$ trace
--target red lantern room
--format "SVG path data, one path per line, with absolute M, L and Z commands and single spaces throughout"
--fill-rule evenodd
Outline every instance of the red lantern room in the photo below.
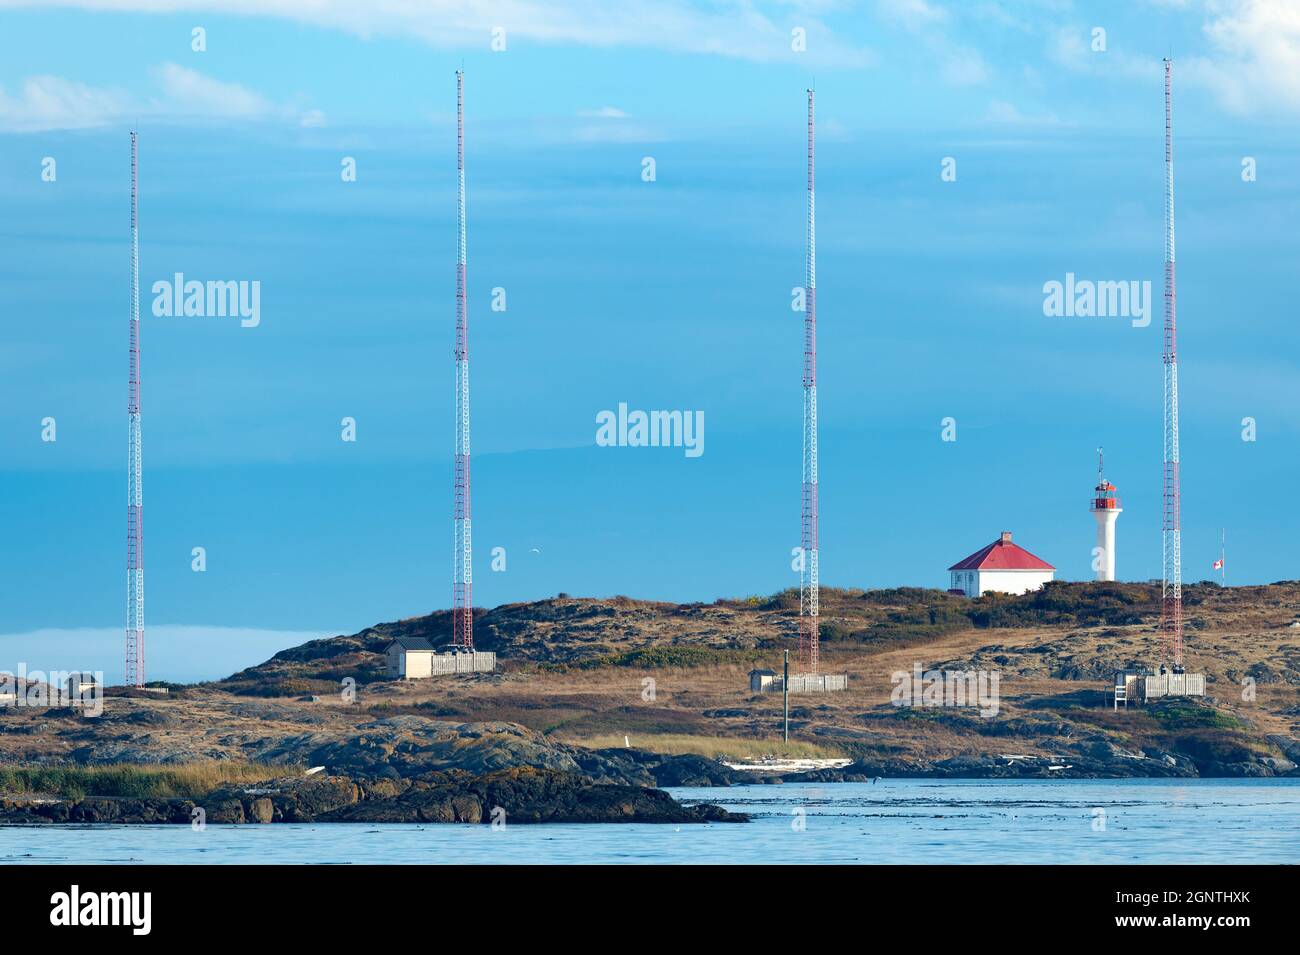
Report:
M 1092 505 L 1092 510 L 1116 510 L 1121 509 L 1120 499 L 1117 497 L 1115 485 L 1103 480 L 1095 487 L 1095 494 Z
M 1117 495 L 1117 488 L 1103 477 L 1103 462 L 1102 451 L 1099 447 L 1098 477 L 1099 481 L 1094 490 L 1094 498 L 1090 508 L 1095 511 L 1122 510 L 1121 502 Z

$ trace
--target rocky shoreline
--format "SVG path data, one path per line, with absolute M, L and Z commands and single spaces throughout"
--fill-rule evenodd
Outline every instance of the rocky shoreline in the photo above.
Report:
M 1149 643 L 1151 587 L 1062 585 L 1035 596 L 967 603 L 937 592 L 911 590 L 825 593 L 836 622 L 827 652 L 850 673 L 853 692 L 792 700 L 788 728 L 809 753 L 854 759 L 847 767 L 800 773 L 768 766 L 741 771 L 701 755 L 662 755 L 635 746 L 755 753 L 784 750 L 774 741 L 783 717 L 780 699 L 751 692 L 741 668 L 783 645 L 792 625 L 798 595 L 700 605 L 564 598 L 498 608 L 482 636 L 512 658 L 496 672 L 445 680 L 392 680 L 384 672 L 383 648 L 397 634 L 445 642 L 446 614 L 417 618 L 287 649 L 265 662 L 217 683 L 107 691 L 101 711 L 30 705 L 0 707 L 0 825 L 330 822 L 487 824 L 497 815 L 510 822 L 699 822 L 744 820 L 715 807 L 681 805 L 670 792 L 676 788 L 875 781 L 881 779 L 1300 778 L 1300 583 L 1200 593 L 1198 659 L 1216 696 L 1158 701 L 1119 713 L 1106 694 L 1108 674 L 1134 663 Z M 940 671 L 995 671 L 1002 674 L 1000 710 L 989 719 L 967 707 L 902 706 L 885 693 L 894 673 L 921 658 Z M 669 692 L 648 700 L 637 695 L 648 671 Z M 187 779 L 147 780 L 171 767 L 201 769 Z M 98 772 L 125 766 L 126 777 Z
M 667 756 L 630 749 L 608 749 L 591 751 L 588 770 L 610 774 L 624 781 L 636 781 L 659 787 L 699 787 L 810 782 L 869 782 L 880 778 L 983 779 L 1263 778 L 1274 777 L 1300 777 L 1300 748 L 1289 738 L 1276 736 L 1269 739 L 1286 754 L 1286 758 L 1260 755 L 1243 751 L 1230 752 L 1233 759 L 1188 756 L 1151 747 L 1126 749 L 1104 739 L 1087 739 L 1063 746 L 1058 754 L 959 755 L 932 760 L 867 755 L 842 768 L 790 773 L 767 772 L 760 770 L 734 770 L 714 760 L 695 755 Z
M 222 786 L 200 800 L 117 797 L 88 797 L 76 800 L 0 798 L 0 825 L 67 824 L 199 824 L 346 823 L 496 823 L 505 824 L 625 822 L 671 824 L 748 821 L 748 816 L 710 805 L 684 806 L 664 791 L 646 787 L 594 782 L 590 777 L 560 771 L 522 767 L 475 775 L 459 771 L 431 773 L 419 777 L 366 779 L 321 774 L 277 779 L 255 786 Z
M 791 773 L 733 769 L 701 755 L 665 755 L 633 748 L 586 749 L 553 744 L 513 724 L 449 724 L 405 716 L 367 723 L 365 737 L 323 741 L 309 733 L 297 737 L 294 749 L 276 755 L 322 760 L 327 770 L 311 775 L 285 775 L 263 783 L 220 786 L 202 798 L 145 798 L 105 795 L 66 799 L 0 795 L 0 825 L 85 824 L 178 824 L 355 823 L 491 823 L 495 817 L 507 823 L 668 823 L 745 822 L 749 817 L 711 805 L 682 806 L 666 789 L 814 783 L 871 782 L 880 779 L 1017 779 L 1250 778 L 1298 776 L 1296 743 L 1286 736 L 1269 738 L 1289 759 L 1236 751 L 1232 760 L 1196 757 L 1149 748 L 1125 749 L 1103 738 L 1078 739 L 1052 755 L 960 755 L 932 760 L 866 754 L 843 768 Z
M 972 779 L 1132 779 L 1155 778 L 1260 778 L 1300 776 L 1296 764 L 1287 759 L 1260 757 L 1237 761 L 1194 760 L 1186 756 L 1159 751 L 1125 751 L 1108 743 L 1094 745 L 1091 753 L 1073 753 L 1056 756 L 1019 755 L 989 756 L 956 756 L 931 762 L 884 759 L 870 759 L 853 763 L 840 769 L 811 771 L 794 776 L 755 778 L 753 782 L 869 782 L 882 778 Z
M 749 817 L 711 804 L 684 806 L 663 788 L 856 782 L 911 778 L 961 779 L 1257 778 L 1300 775 L 1293 761 L 1265 757 L 1229 763 L 1201 761 L 1162 751 L 1126 751 L 1108 743 L 1096 743 L 1089 750 L 1058 755 L 957 756 L 931 762 L 868 757 L 841 768 L 795 773 L 733 770 L 713 759 L 691 754 L 670 756 L 629 748 L 574 752 L 577 771 L 525 765 L 482 772 L 448 769 L 413 774 L 353 775 L 320 773 L 277 778 L 255 785 L 224 785 L 199 799 L 90 796 L 78 800 L 0 795 L 0 827 L 57 824 L 138 824 L 405 823 L 526 824 L 549 823 L 641 823 L 682 824 L 749 821 Z

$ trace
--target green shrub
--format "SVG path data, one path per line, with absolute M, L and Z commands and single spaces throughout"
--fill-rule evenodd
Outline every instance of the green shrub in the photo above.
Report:
M 1148 707 L 1148 714 L 1167 728 L 1202 728 L 1239 729 L 1246 726 L 1240 719 L 1207 705 L 1197 703 L 1187 699 L 1174 698 Z

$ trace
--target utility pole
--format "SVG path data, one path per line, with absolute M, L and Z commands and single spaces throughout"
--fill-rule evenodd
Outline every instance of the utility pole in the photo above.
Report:
M 789 743 L 789 651 L 787 648 L 784 652 L 783 683 L 784 730 L 783 737 L 785 742 Z

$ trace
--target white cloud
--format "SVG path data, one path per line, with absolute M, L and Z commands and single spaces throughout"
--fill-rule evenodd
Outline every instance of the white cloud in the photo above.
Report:
M 1001 27 L 1015 30 L 1024 33 L 1034 33 L 1036 28 L 1028 19 L 1024 18 L 1021 14 L 1029 11 L 1018 5 L 1016 12 L 1008 11 L 1000 2 L 981 2 L 970 8 L 972 15 L 981 21 L 995 23 Z
M 47 0 L 41 6 L 59 6 L 104 11 L 147 13 L 199 12 L 277 18 L 342 30 L 364 38 L 380 35 L 412 37 L 436 48 L 453 49 L 476 44 L 486 51 L 494 27 L 506 30 L 507 52 L 516 43 L 567 43 L 601 47 L 631 46 L 762 61 L 802 59 L 820 65 L 863 66 L 871 61 L 868 51 L 842 42 L 816 18 L 823 4 L 752 0 L 552 0 L 263 0 Z M 791 52 L 791 28 L 805 27 L 809 39 L 806 53 Z M 36 0 L 0 0 L 0 8 L 38 5 Z
M 56 76 L 42 75 L 27 78 L 16 96 L 10 96 L 0 87 L 0 130 L 36 132 L 54 129 L 77 129 L 101 126 L 126 112 L 128 99 L 124 94 L 111 90 L 95 88 Z
M 1091 27 L 1075 25 L 1057 28 L 1048 37 L 1047 55 L 1050 60 L 1073 73 L 1126 80 L 1133 79 L 1154 80 L 1161 71 L 1158 57 L 1134 55 L 1109 45 L 1106 51 L 1093 51 Z
M 952 85 L 963 86 L 976 85 L 986 82 L 989 77 L 989 71 L 981 55 L 973 49 L 957 47 L 951 47 L 944 53 L 941 74 L 945 81 Z
M 1097 63 L 1093 58 L 1104 54 L 1095 54 L 1090 48 L 1087 35 L 1079 26 L 1059 27 L 1050 35 L 1048 43 L 1048 57 L 1058 65 L 1077 72 L 1085 72 Z
M 878 0 L 877 7 L 880 15 L 884 18 L 898 22 L 910 29 L 914 30 L 944 22 L 949 18 L 946 10 L 924 0 Z
M 307 127 L 324 126 L 326 116 L 319 110 L 302 111 L 283 106 L 242 85 L 225 82 L 174 63 L 162 63 L 149 71 L 157 92 L 141 102 L 117 90 L 92 87 L 76 81 L 46 74 L 25 79 L 17 95 L 10 95 L 0 87 L 0 131 L 17 132 L 91 128 L 139 118 L 171 120 L 289 120 Z
M 1059 125 L 1060 121 L 1056 115 L 1050 112 L 1036 115 L 1025 114 L 1013 104 L 1002 100 L 992 100 L 984 118 L 985 122 L 995 125 L 1016 126 L 1050 126 Z
M 1300 112 L 1300 4 L 1293 0 L 1205 0 L 1199 4 L 1190 0 L 1147 0 L 1170 9 L 1203 19 L 1202 32 L 1208 44 L 1208 53 L 1182 56 L 1177 49 L 1173 50 L 1175 81 L 1208 90 L 1227 111 L 1242 115 L 1256 115 Z M 1158 56 L 1134 56 L 1113 47 L 1103 54 L 1091 51 L 1089 28 L 1079 25 L 1055 29 L 1048 37 L 1048 58 L 1072 72 L 1102 77 L 1157 79 L 1163 69 Z
M 560 137 L 586 143 L 623 143 L 660 141 L 664 138 L 662 134 L 644 125 L 632 122 L 629 114 L 620 108 L 608 105 L 597 108 L 578 110 L 577 115 L 583 122 L 571 128 L 559 123 L 556 128 L 564 131 Z
M 1292 0 L 1210 0 L 1205 7 L 1209 17 L 1202 30 L 1214 51 L 1212 56 L 1186 58 L 1182 64 L 1175 62 L 1176 71 L 1181 66 L 1189 81 L 1212 91 L 1226 109 L 1239 114 L 1250 114 L 1300 111 L 1300 6 Z
M 948 33 L 953 17 L 947 9 L 924 0 L 878 0 L 878 11 L 881 19 L 898 24 L 919 38 L 928 51 L 927 56 L 938 65 L 940 77 L 947 83 L 956 86 L 969 86 L 983 84 L 990 78 L 990 71 L 984 59 L 978 50 L 954 41 Z
M 224 118 L 262 118 L 277 112 L 272 103 L 257 93 L 239 84 L 223 82 L 191 69 L 172 63 L 165 63 L 151 70 L 165 97 L 164 108 L 178 109 L 182 114 Z

